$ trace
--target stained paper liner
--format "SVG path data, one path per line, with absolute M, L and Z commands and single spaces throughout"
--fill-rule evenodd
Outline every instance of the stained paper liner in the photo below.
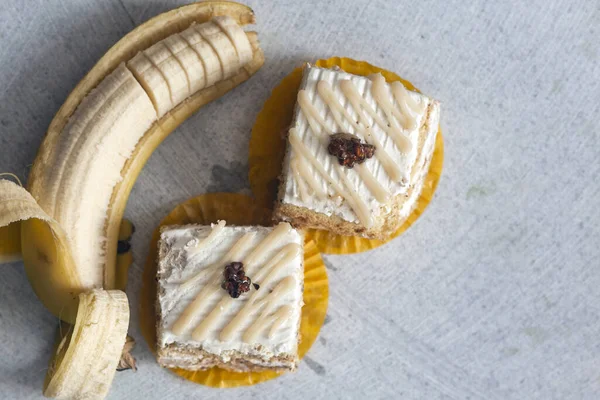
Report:
M 160 227 L 167 225 L 198 224 L 209 224 L 221 219 L 226 220 L 229 225 L 270 225 L 270 211 L 257 205 L 254 199 L 244 195 L 228 193 L 214 193 L 193 198 L 179 205 L 164 218 L 154 232 L 150 247 L 150 251 L 143 274 L 140 305 L 140 316 L 141 330 L 150 348 L 156 353 L 156 315 L 154 306 L 156 297 L 156 271 L 157 249 Z M 304 292 L 300 331 L 301 339 L 298 350 L 300 358 L 304 356 L 316 339 L 324 321 L 328 303 L 328 281 L 325 267 L 317 247 L 312 240 L 307 239 L 305 243 L 304 268 Z M 278 377 L 282 374 L 273 371 L 240 373 L 227 371 L 220 368 L 214 368 L 204 371 L 189 371 L 173 368 L 174 373 L 190 381 L 212 387 L 227 388 L 252 385 Z
M 252 131 L 249 150 L 249 179 L 251 188 L 258 203 L 265 207 L 272 207 L 277 195 L 278 179 L 281 173 L 281 167 L 285 152 L 285 142 L 284 135 L 292 120 L 296 100 L 302 77 L 302 70 L 300 66 L 283 79 L 274 90 L 258 115 Z M 433 196 L 442 172 L 443 156 L 443 142 L 441 128 L 437 134 L 435 146 L 430 168 L 425 180 L 423 189 L 412 213 L 401 227 L 388 239 L 384 241 L 337 235 L 327 231 L 311 229 L 307 230 L 307 239 L 313 239 L 322 253 L 337 254 L 349 254 L 361 252 L 376 248 L 399 236 L 413 224 L 424 211 Z M 319 67 L 330 68 L 337 66 L 352 74 L 366 76 L 375 73 L 381 73 L 388 82 L 400 81 L 410 90 L 419 91 L 410 83 L 392 72 L 380 68 L 363 61 L 357 61 L 347 58 L 332 57 L 332 58 L 319 60 L 314 64 Z

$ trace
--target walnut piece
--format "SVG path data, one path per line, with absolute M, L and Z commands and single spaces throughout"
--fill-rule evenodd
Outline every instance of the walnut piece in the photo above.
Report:
M 232 298 L 238 298 L 242 294 L 248 292 L 252 283 L 250 278 L 245 275 L 242 262 L 232 262 L 226 265 L 223 273 L 224 277 L 221 287 L 227 291 Z M 259 286 L 260 285 L 254 284 L 255 289 L 258 290 Z
M 360 138 L 348 133 L 337 133 L 330 136 L 330 141 L 328 147 L 328 152 L 337 158 L 340 165 L 351 168 L 356 164 L 363 163 L 365 160 L 373 157 L 375 152 L 375 146 L 361 142 Z

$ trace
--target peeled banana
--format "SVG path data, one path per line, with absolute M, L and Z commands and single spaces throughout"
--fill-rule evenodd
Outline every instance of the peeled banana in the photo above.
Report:
M 254 15 L 249 7 L 229 2 L 204 2 L 190 5 L 161 15 L 135 29 L 112 48 L 79 84 L 52 121 L 29 176 L 28 189 L 47 215 L 60 227 L 65 238 L 64 252 L 51 252 L 46 244 L 50 233 L 34 220 L 22 225 L 22 250 L 31 254 L 23 259 L 27 269 L 38 270 L 41 261 L 51 256 L 73 260 L 60 266 L 48 264 L 46 274 L 29 275 L 41 301 L 58 317 L 73 323 L 73 313 L 64 314 L 64 303 L 54 295 L 76 282 L 74 294 L 95 288 L 113 289 L 119 280 L 115 271 L 117 237 L 128 195 L 141 169 L 152 152 L 165 137 L 201 106 L 219 97 L 254 74 L 265 61 L 254 32 L 246 33 L 240 26 L 254 21 Z M 72 277 L 66 286 L 59 276 Z M 46 275 L 56 276 L 56 280 L 47 280 Z
M 79 296 L 79 307 L 75 323 L 73 327 L 64 326 L 68 330 L 60 340 L 55 355 L 49 365 L 44 385 L 44 396 L 59 399 L 102 399 L 107 395 L 121 357 L 126 338 L 129 321 L 129 305 L 125 293 L 117 290 L 108 291 L 102 290 L 93 290 Z
M 124 64 L 120 65 L 85 98 L 64 129 L 56 144 L 56 148 L 42 178 L 45 183 L 38 191 L 32 193 L 42 208 L 56 219 L 65 231 L 77 268 L 77 272 L 84 288 L 102 287 L 104 274 L 100 260 L 105 220 L 113 188 L 120 180 L 122 167 L 133 151 L 137 142 L 156 120 L 155 109 L 145 92 Z

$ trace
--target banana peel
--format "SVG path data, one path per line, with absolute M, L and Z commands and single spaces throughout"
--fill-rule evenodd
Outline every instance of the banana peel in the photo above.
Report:
M 0 227 L 0 264 L 8 263 L 22 260 L 21 251 L 21 238 L 20 221 L 16 221 L 6 226 Z
M 115 288 L 125 292 L 128 280 L 128 272 L 130 267 L 133 263 L 133 256 L 131 250 L 131 241 L 135 228 L 132 222 L 124 218 L 121 222 L 118 234 L 118 238 L 115 277 Z
M 2 235 L 9 234 L 16 235 L 20 238 L 18 252 L 22 254 L 26 273 L 34 291 L 40 299 L 49 299 L 44 304 L 54 314 L 67 321 L 74 321 L 78 305 L 78 295 L 80 291 L 80 284 L 74 271 L 75 267 L 69 250 L 66 246 L 65 234 L 59 224 L 45 213 L 33 198 L 30 193 L 20 186 L 3 178 L 0 182 L 0 225 L 4 230 L 0 231 Z M 13 236 L 0 236 L 3 242 Z
M 43 392 L 46 397 L 61 399 L 103 399 L 107 395 L 118 366 L 125 343 L 129 321 L 129 306 L 126 294 L 118 290 L 107 291 L 98 289 L 80 294 L 79 308 L 74 326 L 68 326 L 62 325 L 64 336 L 59 336 L 58 345 L 54 356 L 51 360 L 46 376 Z
M 45 213 L 26 190 L 10 181 L 2 179 L 0 183 L 0 262 L 12 260 L 27 259 L 25 270 L 38 297 L 54 297 L 58 296 L 52 305 L 57 307 L 49 311 L 60 316 L 64 320 L 74 322 L 78 305 L 78 282 L 75 276 L 66 275 L 74 268 L 64 237 L 64 233 L 58 223 Z M 126 287 L 128 270 L 132 262 L 132 255 L 129 246 L 123 251 L 119 253 L 116 260 L 117 276 L 117 288 L 124 291 Z M 128 220 L 123 220 L 120 229 L 118 238 L 120 243 L 129 243 L 134 231 L 133 224 Z M 25 242 L 23 248 L 24 253 L 22 257 L 21 231 L 25 236 L 34 240 Z M 49 285 L 38 278 L 41 276 L 54 283 Z M 48 287 L 62 289 L 55 292 L 47 292 Z

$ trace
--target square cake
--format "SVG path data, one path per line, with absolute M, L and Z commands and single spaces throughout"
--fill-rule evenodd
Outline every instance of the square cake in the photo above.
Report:
M 303 235 L 285 222 L 273 227 L 245 226 L 226 226 L 224 220 L 210 226 L 199 225 L 169 226 L 162 229 L 159 243 L 157 313 L 157 360 L 162 367 L 175 367 L 191 370 L 202 370 L 217 366 L 232 371 L 295 370 L 298 360 L 298 347 L 301 310 L 303 303 Z
M 293 120 L 289 130 L 286 153 L 283 164 L 278 197 L 273 215 L 277 221 L 289 221 L 294 227 L 323 229 L 343 235 L 385 239 L 398 229 L 410 214 L 420 194 L 431 160 L 439 124 L 440 106 L 438 102 L 418 93 L 407 90 L 401 82 L 387 83 L 380 73 L 367 77 L 353 75 L 338 69 L 325 69 L 307 65 L 304 70 Z

